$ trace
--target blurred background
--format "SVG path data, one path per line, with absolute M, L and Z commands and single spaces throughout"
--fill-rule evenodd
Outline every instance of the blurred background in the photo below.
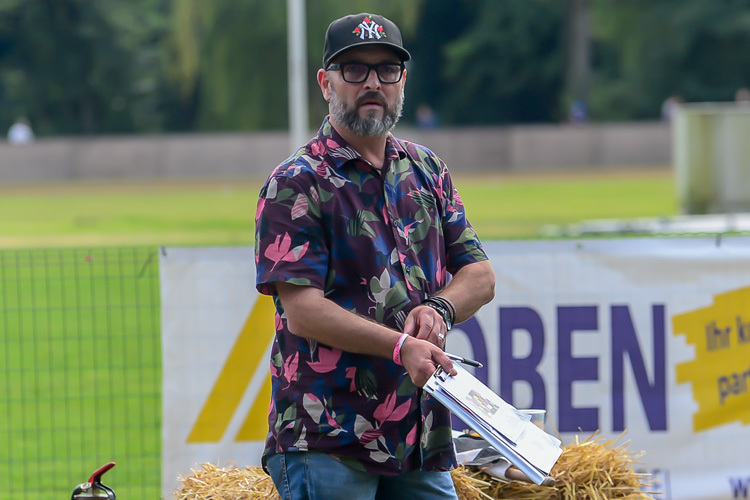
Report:
M 450 126 L 590 121 L 658 120 L 669 113 L 670 102 L 733 101 L 739 90 L 750 85 L 750 2 L 743 0 L 708 2 L 701 0 L 514 0 L 394 0 L 370 1 L 310 0 L 306 3 L 311 129 L 315 129 L 325 111 L 314 77 L 322 56 L 322 37 L 329 22 L 337 17 L 374 8 L 397 21 L 415 61 L 410 65 L 404 122 Z M 0 4 L 0 123 L 7 128 L 20 116 L 26 116 L 37 136 L 116 134 L 150 134 L 181 131 L 255 131 L 287 128 L 287 31 L 285 2 L 220 0 L 3 0 Z

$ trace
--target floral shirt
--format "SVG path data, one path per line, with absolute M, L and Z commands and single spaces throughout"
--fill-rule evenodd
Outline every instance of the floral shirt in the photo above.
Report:
M 454 273 L 464 265 L 487 259 L 476 234 L 465 217 L 463 205 L 444 163 L 427 148 L 388 136 L 382 174 L 350 147 L 325 119 L 318 136 L 275 169 L 261 190 L 257 209 L 255 247 L 258 292 L 274 295 L 276 336 L 271 355 L 272 399 L 269 411 L 269 433 L 263 458 L 280 451 L 325 451 L 355 467 L 379 474 L 395 474 L 416 470 L 449 470 L 455 466 L 449 411 L 413 384 L 402 366 L 384 358 L 346 352 L 290 333 L 281 303 L 275 293 L 274 281 L 321 288 L 326 297 L 347 310 L 402 332 L 408 312 L 446 285 L 447 273 Z

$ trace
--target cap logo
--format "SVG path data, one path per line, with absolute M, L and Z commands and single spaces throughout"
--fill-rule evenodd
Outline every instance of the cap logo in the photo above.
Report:
M 359 25 L 354 29 L 353 33 L 361 39 L 364 40 L 366 36 L 370 39 L 380 39 L 386 37 L 383 27 L 368 17 L 365 17 Z

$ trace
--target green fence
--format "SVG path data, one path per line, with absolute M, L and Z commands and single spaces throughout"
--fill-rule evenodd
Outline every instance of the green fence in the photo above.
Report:
M 111 460 L 118 465 L 104 476 L 104 483 L 112 487 L 119 498 L 144 500 L 160 498 L 161 430 L 161 365 L 158 248 L 99 248 L 59 250 L 6 250 L 0 251 L 0 397 L 0 500 L 25 498 L 68 499 L 76 485 L 85 481 L 96 468 Z

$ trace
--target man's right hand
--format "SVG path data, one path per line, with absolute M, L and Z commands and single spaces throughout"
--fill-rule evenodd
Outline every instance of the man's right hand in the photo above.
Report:
M 453 366 L 453 362 L 448 358 L 442 350 L 427 340 L 423 340 L 412 337 L 407 337 L 401 347 L 401 360 L 404 367 L 415 385 L 419 387 L 423 387 L 427 381 L 433 374 L 438 366 L 442 366 L 443 369 L 452 376 L 458 374 Z

